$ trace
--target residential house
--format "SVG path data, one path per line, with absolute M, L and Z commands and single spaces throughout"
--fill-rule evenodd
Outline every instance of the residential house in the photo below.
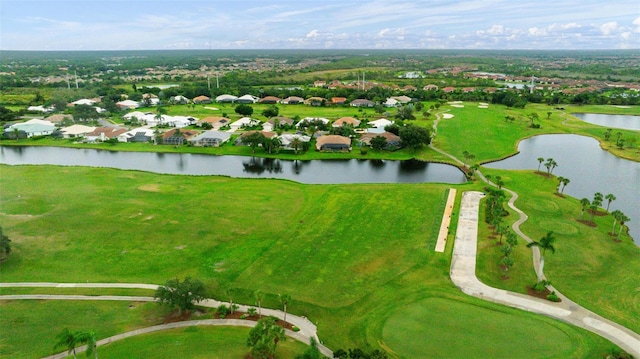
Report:
M 293 140 L 296 139 L 300 142 L 309 142 L 311 139 L 311 137 L 306 135 L 296 134 L 287 133 L 279 136 L 277 137 L 280 139 L 281 143 L 281 148 L 286 149 L 294 150 L 294 149 L 291 144 L 292 144 Z
M 37 106 L 29 106 L 27 109 L 27 111 L 32 112 L 39 112 L 46 113 L 51 112 L 55 110 L 55 107 L 53 106 L 45 107 L 41 105 Z
M 357 99 L 352 101 L 351 100 L 350 106 L 355 107 L 374 107 L 374 102 L 366 99 Z
M 227 132 L 222 132 L 214 130 L 209 130 L 198 135 L 188 140 L 195 146 L 204 147 L 218 147 L 229 140 L 231 138 L 231 134 Z
M 316 144 L 316 149 L 319 151 L 351 151 L 351 140 L 350 138 L 338 135 L 322 135 L 317 139 Z
M 348 98 L 342 97 L 332 97 L 331 100 L 331 104 L 334 105 L 343 105 L 346 103 L 347 99 Z
M 321 97 L 311 97 L 306 100 L 303 102 L 307 105 L 316 106 L 323 106 L 325 103 L 326 105 L 327 100 Z
M 322 80 L 317 80 L 315 81 L 314 82 L 314 87 L 325 87 L 326 85 L 326 81 Z
M 265 131 L 251 130 L 253 131 L 248 131 L 243 133 L 238 137 L 234 143 L 236 145 L 244 145 L 244 141 L 243 140 L 248 136 L 255 133 L 260 133 L 266 138 L 273 138 L 277 137 L 277 133 L 269 131 Z
M 394 99 L 400 103 L 402 104 L 406 104 L 411 102 L 413 98 L 403 95 L 399 96 L 395 96 L 391 98 Z
M 377 128 L 384 129 L 385 127 L 394 123 L 394 121 L 387 120 L 387 119 L 382 118 L 377 120 L 368 122 L 368 125 L 374 128 Z
M 51 122 L 55 124 L 61 124 L 65 122 L 73 122 L 73 116 L 69 114 L 55 114 L 45 118 L 45 120 Z
M 202 95 L 193 98 L 192 102 L 195 104 L 207 104 L 212 103 L 211 97 L 210 99 L 209 97 Z
M 67 105 L 72 107 L 76 105 L 87 105 L 91 106 L 95 104 L 96 102 L 100 102 L 93 99 L 80 99 L 69 103 L 71 104 Z
M 233 103 L 237 98 L 237 96 L 232 95 L 228 94 L 224 94 L 216 97 L 215 101 L 218 103 Z
M 281 99 L 275 96 L 266 96 L 258 101 L 263 104 L 276 104 L 280 102 L 281 100 Z
M 401 141 L 400 137 L 390 132 L 385 131 L 380 133 L 367 133 L 362 135 L 359 140 L 367 145 L 370 145 L 372 139 L 379 136 L 385 138 L 387 142 L 385 148 L 389 149 L 390 148 L 396 148 L 401 146 Z
M 140 103 L 137 102 L 132 100 L 126 100 L 122 101 L 116 102 L 116 106 L 117 106 L 122 109 L 135 109 L 139 107 L 140 107 Z
M 139 128 L 133 129 L 122 134 L 118 136 L 118 142 L 149 142 L 153 140 L 154 136 L 154 130 L 147 128 L 143 128 Z
M 70 126 L 59 129 L 62 134 L 63 138 L 75 138 L 84 137 L 88 133 L 92 133 L 97 127 L 75 124 Z
M 284 125 L 288 126 L 292 126 L 294 121 L 294 120 L 289 118 L 283 117 L 275 117 L 273 118 L 268 120 L 267 122 L 263 123 L 263 130 L 266 131 L 273 131 Z
M 210 124 L 214 130 L 218 130 L 223 127 L 230 124 L 231 122 L 232 121 L 228 118 L 224 117 L 210 116 L 212 117 L 207 117 L 200 120 L 197 124 L 202 127 L 203 124 L 206 123 Z
M 416 91 L 417 89 L 418 88 L 412 85 L 406 85 L 403 87 L 403 91 L 408 92 L 412 91 Z
M 394 98 L 387 98 L 385 102 L 384 101 L 383 106 L 388 107 L 394 107 L 399 105 L 400 103 L 399 101 Z
M 176 129 L 172 129 L 162 134 L 162 144 L 171 145 L 183 145 L 187 143 L 188 139 L 192 138 L 198 135 L 199 133 L 198 131 L 190 130 L 181 130 L 177 128 Z
M 304 103 L 304 99 L 300 97 L 295 96 L 291 96 L 281 100 L 282 105 L 283 104 L 295 104 Z
M 178 95 L 170 97 L 169 102 L 169 103 L 174 104 L 187 104 L 189 103 L 189 99 L 181 95 Z
M 230 124 L 231 131 L 235 131 L 242 128 L 256 126 L 260 124 L 260 121 L 258 120 L 247 117 L 244 117 Z
M 346 125 L 350 126 L 355 127 L 359 126 L 361 121 L 352 117 L 342 117 L 334 122 L 331 127 L 341 127 Z
M 445 87 L 441 90 L 445 93 L 450 93 L 455 91 L 457 89 L 454 87 Z
M 259 99 L 259 98 L 252 95 L 247 94 L 237 98 L 235 101 L 235 103 L 246 104 L 251 104 L 256 103 Z
M 117 138 L 118 136 L 127 132 L 127 129 L 123 128 L 113 127 L 97 127 L 91 132 L 85 134 L 85 140 L 88 142 L 96 142 L 98 141 L 103 142 L 109 140 L 113 138 Z
M 42 136 L 51 135 L 55 131 L 56 127 L 53 123 L 44 120 L 38 119 L 32 119 L 22 123 L 16 123 L 4 129 L 5 133 L 18 131 L 19 132 L 24 132 L 28 138 L 35 136 Z
M 438 91 L 439 87 L 438 86 L 433 84 L 428 84 L 430 85 L 425 85 L 423 88 L 423 90 L 428 91 Z

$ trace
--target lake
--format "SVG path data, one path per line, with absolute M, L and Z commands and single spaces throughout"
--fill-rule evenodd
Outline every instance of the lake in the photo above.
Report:
M 571 181 L 564 189 L 564 193 L 579 199 L 584 198 L 593 199 L 594 193 L 599 192 L 605 195 L 612 193 L 618 198 L 611 203 L 610 210 L 618 209 L 625 213 L 631 220 L 628 224 L 630 229 L 630 233 L 636 243 L 640 246 L 640 163 L 617 157 L 601 149 L 598 141 L 590 137 L 575 135 L 566 135 L 539 135 L 521 141 L 518 147 L 519 154 L 504 160 L 484 165 L 489 168 L 510 169 L 525 169 L 536 170 L 539 163 L 537 157 L 552 158 L 558 163 L 558 167 L 554 169 L 553 174 L 567 178 Z M 547 171 L 543 164 L 541 171 Z M 604 208 L 607 203 L 605 199 Z
M 420 183 L 431 182 L 457 184 L 467 182 L 464 174 L 460 169 L 452 165 L 412 160 L 399 161 L 350 159 L 344 160 L 316 160 L 310 161 L 270 159 L 240 156 L 218 156 L 202 154 L 187 154 L 109 151 L 104 150 L 51 147 L 11 146 L 0 146 L 0 163 L 12 165 L 46 165 L 105 167 L 127 170 L 137 170 L 165 174 L 198 175 L 218 175 L 242 178 L 266 178 L 285 179 L 308 184 L 384 183 Z
M 580 113 L 572 113 L 572 115 L 582 120 L 582 121 L 601 126 L 614 129 L 640 130 L 640 115 L 616 115 L 602 114 Z M 612 138 L 615 138 L 615 132 L 612 133 Z

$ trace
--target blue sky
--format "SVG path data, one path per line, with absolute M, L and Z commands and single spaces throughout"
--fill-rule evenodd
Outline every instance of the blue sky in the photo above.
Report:
M 234 0 L 183 1 L 175 0 L 90 0 L 56 1 L 0 0 L 0 50 L 115 50 L 190 49 L 491 49 L 640 49 L 640 0 L 437 0 L 413 1 L 391 0 L 378 1 L 372 0 L 353 1 L 337 0 L 312 1 L 300 0 Z

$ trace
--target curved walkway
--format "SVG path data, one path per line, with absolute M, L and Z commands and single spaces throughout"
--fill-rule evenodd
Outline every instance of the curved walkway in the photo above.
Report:
M 611 341 L 635 357 L 640 357 L 640 335 L 616 323 L 610 321 L 580 306 L 558 293 L 562 300 L 559 304 L 521 294 L 495 288 L 486 285 L 478 280 L 475 274 L 477 247 L 478 213 L 480 200 L 484 197 L 483 193 L 475 191 L 463 192 L 453 253 L 450 276 L 455 285 L 467 294 L 489 301 L 552 317 L 591 331 Z
M 256 321 L 232 319 L 210 319 L 206 320 L 197 320 L 177 322 L 138 329 L 113 336 L 97 341 L 97 346 L 102 346 L 114 342 L 135 336 L 167 330 L 195 326 L 234 326 L 255 327 Z M 285 334 L 289 337 L 309 345 L 309 338 L 295 332 L 285 329 Z M 65 351 L 57 354 L 45 357 L 42 359 L 61 359 L 66 358 L 70 355 Z M 333 358 L 332 351 L 326 351 L 325 347 L 319 345 L 319 350 L 326 356 Z M 76 353 L 83 353 L 88 347 L 84 345 L 76 348 Z
M 20 282 L 18 283 L 0 283 L 0 288 L 16 287 L 65 288 L 113 288 L 146 289 L 155 290 L 160 286 L 153 284 L 129 283 L 62 283 L 40 282 Z M 104 296 L 86 295 L 31 294 L 26 295 L 0 295 L 0 300 L 87 300 L 128 301 L 149 302 L 156 301 L 153 297 L 139 296 L 116 296 L 108 295 Z M 317 327 L 308 318 L 286 313 L 287 322 L 300 328 L 299 332 L 295 333 L 295 338 L 307 344 L 309 344 L 312 337 L 317 341 L 319 350 L 325 355 L 332 358 L 332 351 L 321 344 L 317 334 Z M 219 301 L 212 299 L 206 299 L 196 304 L 204 307 L 215 308 L 221 305 L 230 305 L 230 303 Z M 261 314 L 265 316 L 274 316 L 280 319 L 284 319 L 284 311 L 266 308 L 261 308 Z M 235 303 L 234 304 L 238 305 L 238 310 L 245 312 L 250 308 L 255 306 L 244 305 Z

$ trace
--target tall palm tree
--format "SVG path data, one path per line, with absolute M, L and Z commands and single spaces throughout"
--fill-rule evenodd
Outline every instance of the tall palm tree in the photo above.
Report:
M 563 178 L 562 183 L 562 188 L 560 193 L 562 194 L 567 184 L 568 185 L 570 183 L 570 179 L 568 178 Z
M 622 230 L 624 227 L 625 222 L 631 221 L 630 220 L 630 218 L 626 216 L 626 215 L 622 213 L 619 218 L 620 225 L 618 234 L 618 238 L 620 237 Z
M 581 219 L 583 219 L 586 208 L 590 205 L 590 201 L 586 198 L 582 198 L 580 201 L 582 208 Z
M 537 171 L 540 172 L 540 167 L 544 161 L 544 158 L 542 157 L 541 157 L 537 158 L 537 159 L 539 163 Z
M 287 307 L 291 300 L 291 296 L 288 294 L 279 294 L 280 300 L 283 306 L 284 312 L 284 319 L 283 319 L 286 323 Z
M 290 144 L 293 149 L 294 149 L 294 153 L 297 154 L 298 150 L 302 144 L 302 141 L 298 138 L 296 137 L 292 139 Z
M 258 307 L 258 313 L 260 317 L 261 315 L 261 303 L 264 297 L 264 292 L 261 290 L 259 289 L 254 292 L 254 296 L 256 300 Z
M 617 222 L 625 215 L 619 210 L 615 210 L 611 212 L 611 214 L 614 220 L 613 223 L 611 234 L 615 234 L 615 229 Z
M 543 272 L 544 262 L 544 257 L 546 250 L 550 250 L 553 253 L 555 253 L 555 248 L 553 245 L 556 239 L 553 235 L 553 231 L 549 231 L 545 236 L 540 239 L 540 241 L 534 241 L 527 244 L 527 248 L 536 247 L 542 249 L 540 261 L 540 271 Z
M 87 345 L 86 352 L 86 356 L 91 356 L 89 355 L 94 354 L 94 359 L 98 359 L 97 346 L 97 337 L 94 331 L 89 331 L 87 332 L 79 332 L 79 343 L 85 344 Z
M 77 331 L 72 331 L 68 328 L 64 328 L 64 330 L 56 336 L 57 341 L 54 347 L 54 349 L 63 347 L 67 349 L 69 354 L 73 353 L 73 357 L 77 359 L 76 351 L 76 347 L 80 342 L 81 337 L 80 336 L 81 333 Z
M 607 205 L 606 209 L 607 213 L 609 211 L 609 207 L 612 201 L 616 200 L 617 199 L 616 196 L 610 193 L 611 194 L 608 194 L 604 197 L 607 201 Z

